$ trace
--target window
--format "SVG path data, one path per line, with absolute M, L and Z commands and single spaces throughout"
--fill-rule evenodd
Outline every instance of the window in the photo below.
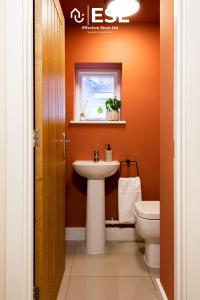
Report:
M 106 110 L 105 101 L 109 98 L 116 97 L 121 100 L 121 70 L 107 70 L 109 69 L 101 70 L 86 70 L 76 69 L 76 91 L 75 114 L 75 120 L 78 121 L 84 120 L 89 121 L 106 121 Z

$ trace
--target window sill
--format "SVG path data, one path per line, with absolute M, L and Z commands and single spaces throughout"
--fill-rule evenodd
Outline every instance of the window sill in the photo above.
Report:
M 108 125 L 125 125 L 126 123 L 126 121 L 70 121 L 70 124 L 77 125 L 86 125 L 93 124 Z

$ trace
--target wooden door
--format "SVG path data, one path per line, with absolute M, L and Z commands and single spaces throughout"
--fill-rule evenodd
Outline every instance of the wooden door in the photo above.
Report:
M 64 142 L 65 129 L 65 59 L 64 61 L 65 51 L 64 47 L 65 41 L 65 29 L 64 18 L 60 4 L 58 0 L 35 0 L 35 128 L 38 130 L 40 135 L 39 146 L 35 148 L 35 286 L 39 288 L 40 300 L 55 300 L 57 295 L 64 271 L 65 263 L 65 249 L 64 245 L 65 237 L 65 204 L 65 158 L 64 151 L 65 141 Z

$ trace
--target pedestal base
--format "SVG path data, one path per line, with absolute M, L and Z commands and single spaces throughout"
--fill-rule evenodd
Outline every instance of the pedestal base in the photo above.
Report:
M 88 179 L 87 184 L 87 205 L 86 228 L 86 253 L 96 255 L 105 253 L 106 236 L 105 231 L 105 179 Z

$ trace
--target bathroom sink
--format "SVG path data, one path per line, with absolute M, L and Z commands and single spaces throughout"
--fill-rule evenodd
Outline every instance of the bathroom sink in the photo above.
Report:
M 103 161 L 96 162 L 92 161 L 76 161 L 72 164 L 75 171 L 81 176 L 87 178 L 87 198 L 86 221 L 86 252 L 89 254 L 101 254 L 105 253 L 106 234 L 105 233 L 105 178 L 109 177 L 116 173 L 119 168 L 120 164 L 118 161 L 107 162 Z
M 75 161 L 73 164 L 74 169 L 80 176 L 85 177 L 89 179 L 103 179 L 111 176 L 116 173 L 120 165 L 121 164 L 117 161 L 108 162 L 102 161 L 97 162 L 91 161 Z

